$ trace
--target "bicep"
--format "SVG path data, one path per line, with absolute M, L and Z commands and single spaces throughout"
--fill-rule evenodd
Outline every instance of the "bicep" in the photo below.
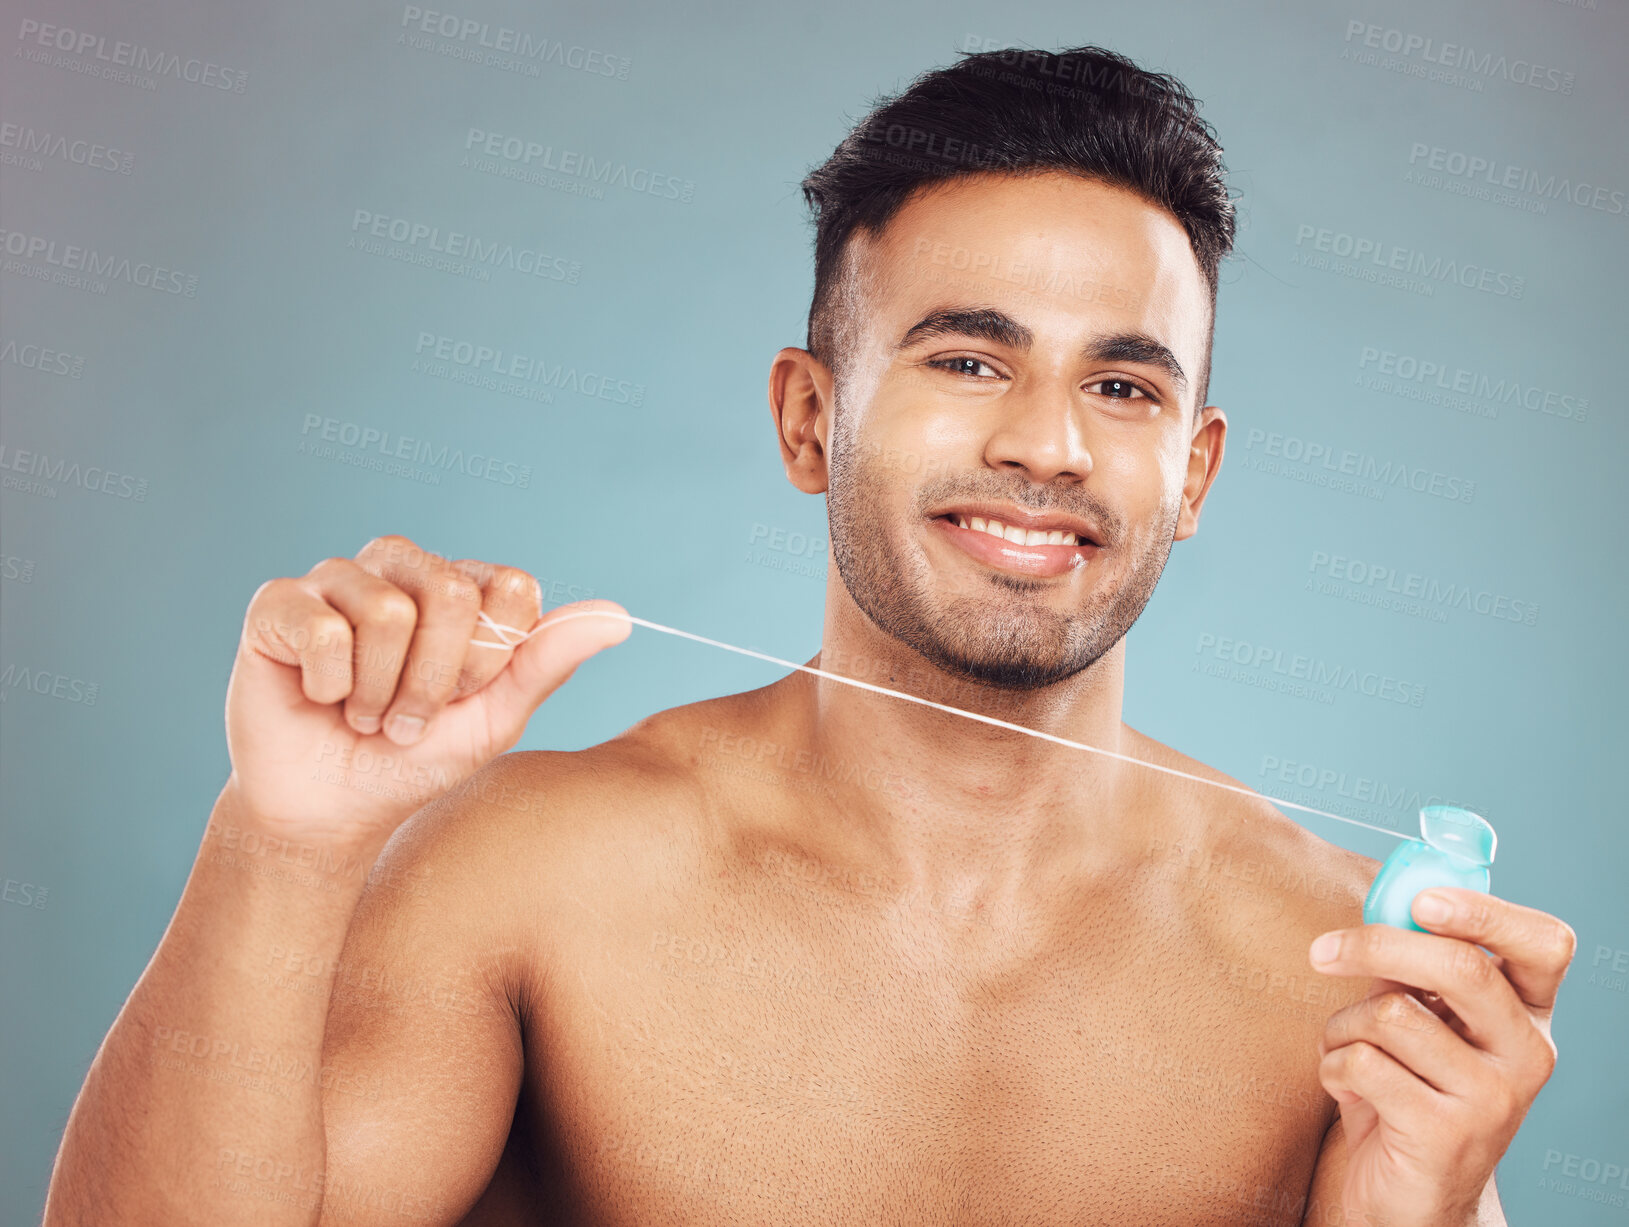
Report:
M 351 925 L 335 975 L 320 1076 L 326 1153 L 321 1224 L 454 1224 L 475 1204 L 497 1168 L 511 1125 L 524 1068 L 521 1025 L 514 987 L 519 950 L 506 936 L 514 914 L 506 910 L 505 874 L 451 802 L 443 800 L 417 814 L 382 854 Z

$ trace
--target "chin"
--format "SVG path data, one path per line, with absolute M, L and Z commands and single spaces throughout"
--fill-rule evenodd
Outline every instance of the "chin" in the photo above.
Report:
M 1052 612 L 1043 617 L 993 617 L 965 607 L 950 611 L 930 628 L 919 628 L 917 633 L 898 636 L 942 670 L 963 679 L 1005 690 L 1037 690 L 1066 680 L 1091 665 L 1100 653 L 1069 644 L 1070 622 Z M 982 633 L 965 633 L 970 627 L 982 627 Z

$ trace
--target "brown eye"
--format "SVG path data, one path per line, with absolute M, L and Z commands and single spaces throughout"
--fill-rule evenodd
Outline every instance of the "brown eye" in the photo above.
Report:
M 1116 399 L 1134 399 L 1138 398 L 1151 399 L 1143 389 L 1127 380 L 1116 378 L 1110 378 L 1098 381 L 1087 387 L 1105 389 L 1100 394 Z
M 926 365 L 961 375 L 977 378 L 985 378 L 978 373 L 981 369 L 996 374 L 989 364 L 977 358 L 966 356 L 930 360 Z

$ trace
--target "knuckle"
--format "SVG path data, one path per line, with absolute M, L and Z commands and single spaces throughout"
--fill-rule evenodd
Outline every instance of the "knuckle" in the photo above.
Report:
M 1494 909 L 1489 896 L 1477 892 L 1474 898 L 1468 900 L 1461 904 L 1464 908 L 1465 926 L 1477 933 L 1486 933 L 1495 928 L 1495 919 Z
M 1564 969 L 1570 966 L 1576 953 L 1578 941 L 1576 932 L 1568 923 L 1556 917 L 1555 922 L 1556 929 L 1553 939 L 1553 948 L 1556 962 L 1559 968 Z
M 283 623 L 275 619 L 274 614 L 299 594 L 298 581 L 287 576 L 266 580 L 254 592 L 245 611 L 245 623 L 260 635 L 276 635 L 284 629 Z
M 1449 970 L 1454 979 L 1474 990 L 1481 990 L 1488 986 L 1499 973 L 1492 960 L 1482 953 L 1480 949 L 1467 943 L 1457 943 L 1449 958 Z
M 1376 1047 L 1364 1040 L 1358 1040 L 1348 1045 L 1342 1050 L 1345 1054 L 1345 1062 L 1348 1072 L 1359 1077 L 1369 1077 L 1375 1073 L 1379 1064 L 1379 1053 Z
M 1549 1080 L 1558 1062 L 1558 1049 L 1554 1041 L 1549 1035 L 1541 1033 L 1540 1037 L 1542 1041 L 1537 1053 L 1536 1064 L 1540 1072 L 1540 1083 L 1545 1082 Z
M 1389 926 L 1377 925 L 1367 925 L 1356 931 L 1354 953 L 1369 958 L 1382 957 L 1389 950 L 1390 938 Z
M 1350 1037 L 1354 1027 L 1354 1021 L 1348 1009 L 1342 1009 L 1331 1015 L 1326 1022 L 1323 1035 L 1326 1049 L 1333 1051 Z
M 307 572 L 308 577 L 319 578 L 337 570 L 349 570 L 354 568 L 356 563 L 352 560 L 336 556 L 330 556 L 319 561 Z
M 448 571 L 442 577 L 439 585 L 441 594 L 447 599 L 458 603 L 479 607 L 482 597 L 482 589 L 474 580 L 455 571 Z
M 385 534 L 371 539 L 365 544 L 361 552 L 370 555 L 385 555 L 403 548 L 410 548 L 414 545 L 409 539 L 398 534 Z
M 418 606 L 410 595 L 399 588 L 392 586 L 378 591 L 369 604 L 369 618 L 398 629 L 410 628 L 417 623 Z
M 519 598 L 533 604 L 541 605 L 542 596 L 541 584 L 534 576 L 522 569 L 508 566 L 501 566 L 496 568 L 493 579 L 493 586 L 495 590 L 507 596 Z
M 1390 990 L 1375 998 L 1376 1006 L 1382 1017 L 1387 1018 L 1395 1017 L 1408 1008 L 1414 999 L 1407 994 L 1400 990 Z
M 398 534 L 388 534 L 371 539 L 358 555 L 358 562 L 365 556 L 374 566 L 406 569 L 411 571 L 424 569 L 438 561 L 440 557 L 405 536 Z
M 496 565 L 482 560 L 472 559 L 460 559 L 452 564 L 458 571 L 468 576 L 484 588 L 493 582 L 494 576 L 499 569 Z
M 1371 1008 L 1376 1021 L 1385 1026 L 1406 1025 L 1412 1020 L 1415 1009 L 1419 1007 L 1419 1003 L 1409 995 L 1400 991 L 1394 990 L 1382 994 L 1372 1000 Z
M 256 605 L 275 598 L 281 594 L 291 581 L 285 577 L 275 577 L 267 580 L 260 584 L 251 596 L 248 606 L 252 608 Z
M 328 649 L 338 650 L 350 646 L 351 626 L 346 618 L 331 609 L 325 612 L 313 613 L 297 630 L 300 634 L 300 648 L 318 652 Z

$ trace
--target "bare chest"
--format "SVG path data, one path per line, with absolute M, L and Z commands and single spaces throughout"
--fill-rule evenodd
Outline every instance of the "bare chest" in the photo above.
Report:
M 1008 959 L 1000 935 L 940 941 L 880 923 L 876 908 L 825 903 L 786 924 L 784 902 L 711 894 L 647 901 L 634 914 L 592 915 L 562 935 L 534 1029 L 526 1091 L 561 1186 L 548 1194 L 579 1223 L 813 1224 L 1178 1223 L 1298 1224 L 1328 1104 L 1316 1080 L 1316 1036 L 1334 1003 L 1287 983 L 1290 972 L 1184 942 L 1154 927 L 1084 923 L 1077 934 L 1029 936 Z

